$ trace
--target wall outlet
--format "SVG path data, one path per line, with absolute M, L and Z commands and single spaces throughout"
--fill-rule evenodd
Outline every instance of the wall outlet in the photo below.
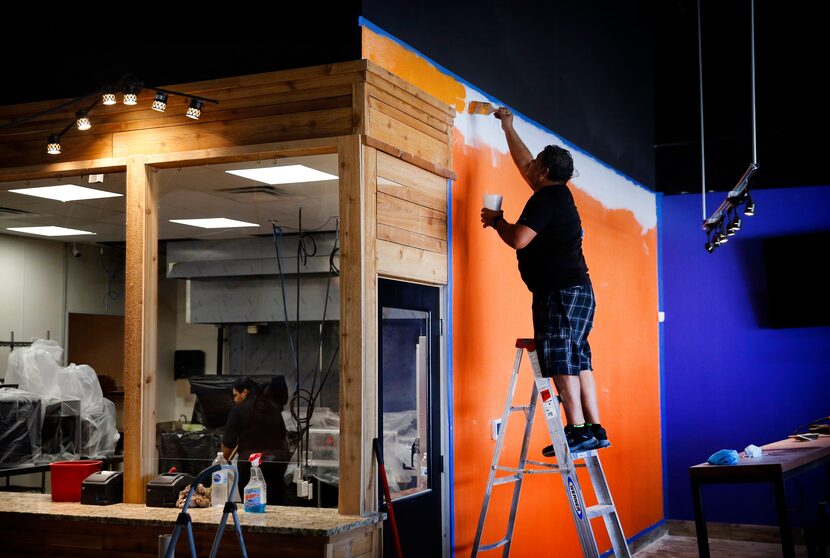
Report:
M 502 420 L 501 418 L 491 420 L 491 440 L 497 440 L 501 426 Z

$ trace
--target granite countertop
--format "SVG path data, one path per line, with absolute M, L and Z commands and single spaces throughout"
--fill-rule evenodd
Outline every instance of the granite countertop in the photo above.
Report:
M 123 524 L 166 525 L 172 528 L 181 509 L 175 508 L 157 508 L 136 504 L 115 504 L 107 506 L 83 505 L 79 503 L 52 502 L 50 494 L 0 492 L 0 518 L 5 514 L 27 514 L 46 519 L 59 518 L 70 521 L 95 521 L 104 523 Z M 240 503 L 238 514 L 244 532 L 257 532 L 304 536 L 330 536 L 377 523 L 381 519 L 378 512 L 364 517 L 340 515 L 336 509 L 277 506 L 267 506 L 265 514 L 245 513 Z M 222 515 L 222 508 L 192 508 L 188 510 L 194 525 L 212 527 L 218 524 Z M 233 523 L 229 516 L 228 525 Z

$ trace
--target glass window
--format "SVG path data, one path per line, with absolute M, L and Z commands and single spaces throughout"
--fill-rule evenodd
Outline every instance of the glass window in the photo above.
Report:
M 125 268 L 125 172 L 85 175 L 0 183 L 0 285 L 0 377 L 5 387 L 0 388 L 0 468 L 86 457 L 109 458 L 121 453 L 121 432 L 123 428 L 123 368 Z M 11 478 L 12 485 L 40 486 L 40 476 Z
M 429 355 L 428 336 L 430 315 L 426 312 L 383 307 L 381 328 L 383 352 L 382 380 L 384 460 L 391 494 L 394 499 L 422 492 L 430 488 L 430 472 L 427 452 L 429 427 L 428 372 Z
M 215 460 L 230 457 L 239 469 L 237 497 L 251 479 L 250 456 L 261 452 L 268 504 L 336 507 L 339 478 L 339 280 L 337 155 L 333 154 L 160 170 L 159 223 L 159 305 L 157 411 L 159 426 L 159 473 L 173 468 L 195 475 Z

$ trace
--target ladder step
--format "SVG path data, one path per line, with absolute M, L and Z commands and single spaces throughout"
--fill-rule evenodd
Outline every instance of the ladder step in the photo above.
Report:
M 510 411 L 511 412 L 523 411 L 527 411 L 531 408 L 528 404 L 523 406 L 511 406 Z
M 599 505 L 590 506 L 586 509 L 588 518 L 591 519 L 598 517 L 604 516 L 609 514 L 615 512 L 615 506 L 608 504 L 597 504 Z
M 518 475 L 507 476 L 498 478 L 493 481 L 493 486 L 497 486 L 503 484 L 517 482 L 519 479 Z
M 505 545 L 511 540 L 507 537 L 500 540 L 495 543 L 487 545 L 483 545 L 478 549 L 481 551 L 487 551 L 495 549 Z
M 527 460 L 526 463 L 538 466 L 552 469 L 557 470 L 559 469 L 559 465 L 548 462 L 544 462 L 531 460 Z

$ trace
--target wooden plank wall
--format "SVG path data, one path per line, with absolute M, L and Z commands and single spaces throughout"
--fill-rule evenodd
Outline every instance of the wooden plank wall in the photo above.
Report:
M 447 180 L 385 153 L 379 153 L 377 168 L 377 232 L 378 272 L 381 276 L 434 284 L 446 284 L 448 279 Z
M 84 133 L 72 128 L 62 137 L 62 155 L 48 156 L 45 151 L 47 135 L 59 132 L 74 119 L 75 111 L 90 100 L 6 130 L 0 130 L 0 168 L 50 164 L 58 162 L 115 158 L 138 154 L 154 154 L 258 144 L 291 140 L 341 136 L 357 132 L 352 99 L 355 84 L 364 82 L 366 61 L 354 61 L 334 64 L 164 87 L 218 100 L 219 104 L 205 103 L 200 121 L 184 117 L 188 101 L 186 97 L 170 96 L 166 113 L 147 110 L 156 91 L 145 88 L 139 95 L 138 105 L 132 107 L 121 104 L 110 106 L 96 105 L 90 113 L 93 127 Z M 0 126 L 59 105 L 61 100 L 0 107 Z
M 364 122 L 369 144 L 378 147 L 377 166 L 377 242 L 378 274 L 385 277 L 431 284 L 446 284 L 448 279 L 448 228 L 447 179 L 452 177 L 452 125 L 454 113 L 451 107 L 426 94 L 381 68 L 369 63 L 366 79 L 367 111 Z

